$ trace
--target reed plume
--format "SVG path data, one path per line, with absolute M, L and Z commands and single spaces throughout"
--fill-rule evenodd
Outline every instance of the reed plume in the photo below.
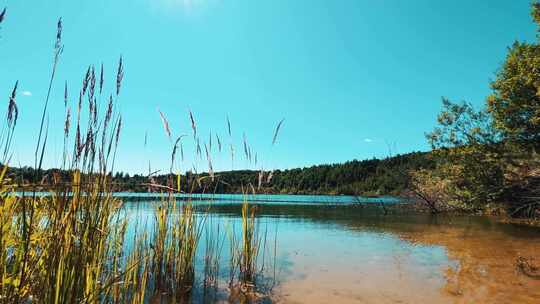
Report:
M 144 140 L 144 146 L 146 149 L 148 138 L 148 131 L 145 131 Z
M 162 121 L 163 126 L 169 140 L 171 140 L 171 132 L 170 128 L 169 123 L 164 114 L 158 109 L 159 114 Z
M 40 126 L 35 153 L 35 162 L 34 167 L 41 170 L 41 166 L 45 149 L 46 143 L 47 133 L 42 143 L 43 130 L 45 122 L 46 115 L 53 83 L 56 73 L 57 67 L 61 54 L 63 50 L 62 39 L 62 20 L 60 17 L 57 23 L 57 29 L 56 40 L 54 49 L 54 53 L 53 66 L 50 78 L 49 85 L 45 101 L 41 119 Z M 38 153 L 41 147 L 41 158 L 39 158 L 39 167 L 38 164 Z
M 118 96 L 120 93 L 122 82 L 124 75 L 123 58 L 124 57 L 120 56 L 117 73 L 116 82 L 116 95 Z
M 197 136 L 197 130 L 195 120 L 193 114 L 191 110 L 189 110 L 189 115 L 192 127 L 193 133 L 194 140 Z
M 67 107 L 68 101 L 68 86 L 67 81 L 65 81 L 64 94 L 64 106 Z
M 276 129 L 275 130 L 272 142 L 272 144 L 273 146 L 276 142 L 278 135 L 279 132 L 282 124 L 284 121 L 284 119 L 282 119 L 277 125 Z
M 245 156 L 248 160 L 249 158 L 249 154 L 248 149 L 247 138 L 245 132 L 243 134 L 243 145 Z
M 91 66 L 89 66 L 87 70 L 84 78 L 83 79 L 81 94 L 81 96 L 85 96 L 91 79 Z
M 200 158 L 202 153 L 201 149 L 200 142 L 200 141 L 198 137 L 196 139 L 196 153 Z
M 66 139 L 69 135 L 70 128 L 71 116 L 71 109 L 72 108 L 68 107 L 66 112 L 66 116 L 64 126 L 64 136 Z
M 119 142 L 120 135 L 122 126 L 122 117 L 120 116 L 118 120 L 117 128 L 116 132 L 115 141 L 115 146 L 117 146 Z
M 19 112 L 18 107 L 16 101 L 16 96 L 18 85 L 18 81 L 16 81 L 15 85 L 9 98 L 7 114 L 6 121 L 7 119 L 7 131 L 5 135 L 3 131 L 0 135 L 0 143 L 4 145 L 4 149 L 2 162 L 5 164 L 8 160 L 8 156 L 14 134 Z
M 221 152 L 222 148 L 222 144 L 219 136 L 216 132 L 215 136 L 216 134 L 216 138 L 218 146 L 218 151 Z
M 88 98 L 90 106 L 91 107 L 95 94 L 96 77 L 95 72 L 95 68 L 92 64 L 90 72 L 90 74 L 88 92 Z M 92 113 L 93 112 L 91 108 L 90 108 L 90 113 Z
M 234 167 L 234 148 L 233 144 L 231 144 L 229 145 L 230 149 L 231 161 L 231 166 Z
M 6 9 L 5 7 L 2 11 L 1 13 L 0 11 L 0 23 L 2 23 L 4 21 L 6 14 L 7 7 Z
M 209 144 L 208 144 L 210 152 L 212 152 L 212 133 L 210 130 L 209 137 Z
M 103 123 L 103 134 L 104 136 L 107 129 L 112 118 L 113 112 L 113 108 L 114 104 L 113 103 L 113 99 L 112 95 L 110 95 L 107 107 L 107 109 Z
M 99 94 L 101 95 L 102 93 L 104 81 L 104 66 L 102 62 L 101 65 L 100 72 L 99 89 Z
M 231 125 L 228 115 L 227 117 L 227 126 L 229 137 L 233 136 L 232 135 L 231 130 Z
M 173 146 L 173 149 L 171 155 L 171 165 L 170 172 L 173 173 L 173 169 L 175 161 L 176 154 L 181 140 L 186 135 L 180 135 L 176 140 Z M 183 155 L 183 152 L 182 153 Z
M 13 127 L 15 126 L 18 118 L 18 108 L 16 102 L 16 95 L 18 86 L 18 82 L 17 80 L 10 96 L 8 105 L 7 118 L 8 126 Z
M 63 155 L 62 168 L 66 168 L 65 167 L 67 156 L 67 143 L 69 136 L 71 120 L 71 107 L 67 106 L 67 102 L 66 105 L 67 108 L 66 111 L 66 115 L 64 124 L 64 128 L 63 149 Z M 68 94 L 64 95 L 67 96 L 67 95 Z
M 207 160 L 208 162 L 209 175 L 211 178 L 213 182 L 214 180 L 214 174 L 212 162 L 211 156 L 208 148 L 206 144 L 205 143 L 205 148 Z

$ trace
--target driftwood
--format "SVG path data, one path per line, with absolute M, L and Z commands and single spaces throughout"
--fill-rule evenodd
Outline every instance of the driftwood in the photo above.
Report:
M 366 203 L 362 202 L 358 196 L 354 196 L 357 205 L 363 208 L 370 204 L 371 203 Z M 388 215 L 388 209 L 385 204 L 383 200 L 379 201 L 379 206 L 382 208 L 384 215 Z M 373 202 L 372 204 L 374 204 Z
M 420 192 L 419 191 L 413 190 L 414 194 L 419 197 L 422 201 L 424 201 L 430 210 L 432 214 L 436 214 L 441 212 L 440 211 L 436 206 L 436 202 L 433 201 L 428 198 Z

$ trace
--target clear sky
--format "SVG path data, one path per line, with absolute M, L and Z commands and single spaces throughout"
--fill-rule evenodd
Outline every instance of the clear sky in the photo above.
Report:
M 235 169 L 248 166 L 242 155 L 241 139 L 243 131 L 265 169 L 298 167 L 376 157 L 397 153 L 429 149 L 423 134 L 434 127 L 442 96 L 481 105 L 489 92 L 489 82 L 504 59 L 507 47 L 514 41 L 535 40 L 536 28 L 530 19 L 530 0 L 463 0 L 449 1 L 427 0 L 112 0 L 77 1 L 73 0 L 0 0 L 0 8 L 7 5 L 8 13 L 0 31 L 0 91 L 6 103 L 15 79 L 20 81 L 19 107 L 20 116 L 14 149 L 14 164 L 31 164 L 41 108 L 46 92 L 52 59 L 56 18 L 63 17 L 65 51 L 62 56 L 50 109 L 51 127 L 46 166 L 59 166 L 62 143 L 63 107 L 63 84 L 67 79 L 71 89 L 70 96 L 76 96 L 84 73 L 89 64 L 105 64 L 106 79 L 112 84 L 119 54 L 124 56 L 126 66 L 121 105 L 125 125 L 117 158 L 117 169 L 132 172 L 146 172 L 150 158 L 153 168 L 169 168 L 171 146 L 164 133 L 157 108 L 169 118 L 173 134 L 191 134 L 188 110 L 192 109 L 204 141 L 210 131 L 219 133 L 226 143 L 226 115 L 230 117 L 236 150 Z M 214 156 L 215 169 L 231 169 L 228 154 Z M 271 145 L 273 131 L 278 121 L 285 118 L 276 146 Z M 186 154 L 192 155 L 192 143 L 187 141 Z M 144 147 L 144 133 L 148 131 L 148 147 Z M 187 159 L 185 166 L 191 166 L 192 159 Z

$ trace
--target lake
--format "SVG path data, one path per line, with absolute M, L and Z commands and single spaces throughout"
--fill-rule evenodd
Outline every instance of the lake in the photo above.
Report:
M 540 252 L 540 228 L 501 223 L 494 218 L 475 216 L 436 216 L 393 210 L 386 215 L 378 204 L 360 205 L 351 197 L 265 195 L 249 197 L 251 206 L 257 206 L 256 221 L 261 243 L 258 259 L 261 270 L 257 281 L 262 295 L 254 302 L 275 303 L 540 303 L 540 280 L 528 277 L 516 269 L 517 257 L 537 257 Z M 231 293 L 226 282 L 232 268 L 228 265 L 231 236 L 241 234 L 242 196 L 222 195 L 213 198 L 202 196 L 193 201 L 199 223 L 203 223 L 196 258 L 196 285 L 193 292 L 193 302 L 227 302 Z M 154 229 L 155 221 L 155 209 L 160 200 L 145 194 L 123 194 L 138 200 L 127 200 L 123 209 L 128 220 L 128 239 L 136 234 Z M 220 253 L 216 287 L 211 296 L 204 287 L 205 251 L 212 239 L 217 240 Z M 390 198 L 369 198 L 361 201 L 392 203 L 397 200 Z

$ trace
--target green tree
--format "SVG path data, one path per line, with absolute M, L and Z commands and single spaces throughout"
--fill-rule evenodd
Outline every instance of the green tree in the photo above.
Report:
M 443 110 L 438 117 L 438 126 L 427 137 L 433 148 L 437 157 L 436 173 L 429 174 L 425 172 L 413 173 L 413 177 L 423 177 L 414 179 L 416 188 L 423 189 L 439 189 L 428 184 L 434 175 L 438 178 L 436 186 L 444 186 L 445 197 L 452 204 L 462 204 L 469 208 L 478 209 L 492 202 L 504 202 L 512 215 L 535 216 L 540 213 L 540 202 L 536 199 L 540 193 L 540 158 L 537 153 L 540 143 L 540 45 L 536 43 L 515 42 L 509 49 L 506 59 L 491 85 L 493 92 L 487 97 L 485 110 L 476 111 L 469 103 L 455 104 L 443 98 Z M 532 18 L 540 25 L 540 1 L 532 4 Z
M 437 120 L 439 125 L 430 133 L 426 135 L 434 151 L 434 155 L 437 160 L 436 177 L 445 177 L 445 181 L 441 180 L 440 185 L 445 185 L 445 191 L 447 195 L 439 197 L 452 198 L 451 201 L 441 202 L 450 205 L 478 209 L 488 203 L 498 200 L 504 192 L 504 174 L 505 160 L 501 157 L 504 153 L 504 149 L 501 143 L 502 137 L 500 132 L 495 127 L 491 116 L 486 110 L 476 111 L 470 103 L 454 103 L 443 97 L 443 109 Z M 421 181 L 427 181 L 427 179 L 419 179 L 415 184 L 416 188 L 434 188 L 421 185 Z
M 537 149 L 540 145 L 540 47 L 539 43 L 515 42 L 509 49 L 506 59 L 495 80 L 490 84 L 494 92 L 487 98 L 487 109 L 493 115 L 495 126 L 502 131 L 508 140 Z M 540 3 L 536 2 L 532 4 L 532 17 L 540 27 Z

